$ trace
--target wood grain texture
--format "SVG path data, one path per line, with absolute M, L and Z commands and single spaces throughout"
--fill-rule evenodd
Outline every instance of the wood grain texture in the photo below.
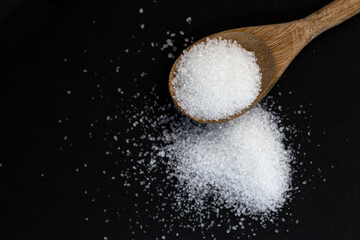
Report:
M 360 0 L 336 0 L 319 10 L 305 18 L 290 22 L 278 24 L 240 28 L 217 33 L 199 40 L 185 50 L 186 51 L 194 45 L 204 41 L 208 38 L 216 38 L 231 39 L 235 40 L 239 43 L 246 49 L 255 53 L 262 73 L 262 78 L 261 91 L 253 103 L 247 108 L 228 118 L 217 121 L 210 121 L 194 118 L 181 109 L 174 98 L 174 91 L 171 82 L 175 75 L 176 65 L 181 56 L 176 60 L 170 72 L 169 81 L 169 88 L 170 94 L 174 102 L 181 112 L 187 116 L 199 122 L 206 123 L 215 123 L 227 121 L 235 118 L 241 115 L 256 105 L 259 101 L 265 97 L 295 57 L 310 41 L 323 32 L 339 24 L 360 12 Z

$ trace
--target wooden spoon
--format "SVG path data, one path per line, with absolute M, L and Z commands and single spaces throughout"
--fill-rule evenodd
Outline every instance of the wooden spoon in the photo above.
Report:
M 172 81 L 174 77 L 176 65 L 181 57 L 181 54 L 171 68 L 169 79 L 169 88 L 170 94 L 175 104 L 183 114 L 194 120 L 204 123 L 215 123 L 224 122 L 238 117 L 256 105 L 261 99 L 265 97 L 297 54 L 313 39 L 323 32 L 339 24 L 360 12 L 360 0 L 336 0 L 321 9 L 305 18 L 287 23 L 259 26 L 247 27 L 225 31 L 211 35 L 200 40 L 188 47 L 185 51 L 187 51 L 193 46 L 208 39 L 218 38 L 235 40 L 247 50 L 254 52 L 262 73 L 261 90 L 258 96 L 249 107 L 234 115 L 228 118 L 215 121 L 204 120 L 195 118 L 187 114 L 178 104 L 174 96 L 174 91 Z

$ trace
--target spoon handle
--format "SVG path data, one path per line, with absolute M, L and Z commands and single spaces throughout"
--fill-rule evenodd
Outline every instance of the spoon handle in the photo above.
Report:
M 329 4 L 312 14 L 305 18 L 306 32 L 311 40 L 317 36 L 323 32 L 339 24 L 352 17 L 360 12 L 360 0 L 335 0 Z

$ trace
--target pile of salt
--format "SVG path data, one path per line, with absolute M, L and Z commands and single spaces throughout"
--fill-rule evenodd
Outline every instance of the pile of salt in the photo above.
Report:
M 174 79 L 172 81 L 174 92 L 174 97 L 178 104 L 186 113 L 195 118 L 205 120 L 215 120 L 226 119 L 248 107 L 255 100 L 259 93 L 261 86 L 261 73 L 254 53 L 246 50 L 239 44 L 235 41 L 220 39 L 207 39 L 207 41 L 195 45 L 188 50 L 184 52 L 176 66 Z

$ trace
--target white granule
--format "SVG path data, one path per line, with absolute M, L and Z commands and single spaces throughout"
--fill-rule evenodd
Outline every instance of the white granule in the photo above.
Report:
M 165 152 L 170 161 L 169 166 L 179 183 L 177 187 L 181 189 L 181 194 L 177 197 L 179 204 L 183 204 L 184 195 L 192 204 L 189 208 L 201 208 L 203 203 L 210 197 L 216 206 L 223 206 L 233 209 L 236 215 L 265 215 L 279 210 L 289 196 L 291 177 L 291 151 L 286 149 L 283 143 L 284 135 L 280 131 L 273 115 L 259 106 L 254 108 L 239 118 L 229 122 L 220 124 L 201 126 L 188 123 L 180 123 L 173 126 L 171 131 L 164 131 L 163 139 L 168 143 L 159 151 L 158 156 L 163 157 Z
M 190 18 L 189 16 L 186 20 L 187 23 L 190 24 L 191 24 L 192 20 L 191 16 Z
M 174 89 L 174 95 L 175 99 L 179 105 L 187 114 L 198 119 L 207 120 L 214 120 L 225 119 L 241 111 L 252 104 L 258 95 L 261 87 L 261 73 L 254 53 L 246 50 L 239 44 L 235 41 L 220 39 L 207 39 L 207 41 L 196 45 L 184 52 L 175 69 L 175 76 L 172 82 Z

